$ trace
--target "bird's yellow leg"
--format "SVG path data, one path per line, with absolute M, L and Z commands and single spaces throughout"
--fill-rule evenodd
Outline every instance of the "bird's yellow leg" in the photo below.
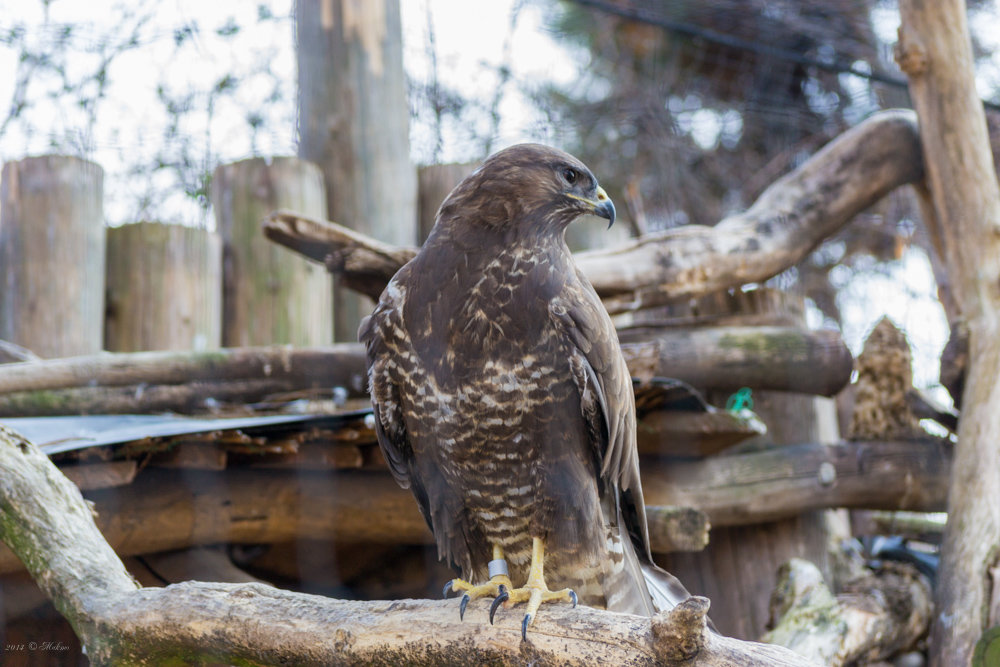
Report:
M 490 580 L 483 584 L 475 585 L 462 579 L 454 579 L 445 584 L 444 591 L 445 598 L 451 592 L 465 591 L 460 604 L 460 619 L 464 618 L 464 614 L 469 601 L 484 597 L 494 597 L 495 601 L 490 610 L 490 620 L 492 624 L 495 611 L 499 603 L 507 599 L 507 592 L 514 588 L 509 577 L 502 549 L 499 545 L 493 545 L 493 560 L 489 563 Z
M 526 612 L 522 622 L 522 638 L 526 639 L 526 629 L 532 622 L 541 604 L 546 602 L 559 601 L 571 602 L 575 608 L 577 601 L 577 597 L 574 591 L 568 588 L 557 591 L 550 591 L 544 580 L 544 540 L 535 536 L 532 541 L 532 558 L 527 582 L 523 588 L 514 589 L 509 591 L 507 599 L 507 605 L 527 601 Z

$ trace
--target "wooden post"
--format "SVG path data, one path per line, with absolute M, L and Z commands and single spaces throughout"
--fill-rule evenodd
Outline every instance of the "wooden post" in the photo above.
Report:
M 961 0 L 900 1 L 901 24 L 896 59 L 909 78 L 910 93 L 918 114 L 924 162 L 937 225 L 931 236 L 940 239 L 954 297 L 969 331 L 969 372 L 964 391 L 948 506 L 949 513 L 936 588 L 936 606 L 930 646 L 931 666 L 970 665 L 975 645 L 987 628 L 1000 623 L 997 571 L 1000 566 L 1000 479 L 995 466 L 1000 457 L 1000 383 L 1000 224 L 1000 196 L 982 104 L 977 94 L 965 3 Z
M 197 350 L 214 349 L 221 346 L 222 303 L 222 250 L 219 236 L 205 229 L 152 222 L 141 222 L 107 229 L 107 278 L 106 282 L 107 316 L 105 327 L 105 348 L 111 351 L 124 352 L 152 350 Z
M 299 93 L 299 155 L 321 166 L 325 179 L 329 214 L 332 219 L 387 243 L 409 246 L 416 242 L 416 171 L 409 159 L 409 115 L 402 58 L 402 44 L 399 0 L 301 0 L 295 3 Z M 335 336 L 337 341 L 355 342 L 360 319 L 372 310 L 372 302 L 339 288 L 335 292 Z
M 314 215 L 326 215 L 326 198 L 322 174 L 316 166 L 294 157 L 278 157 L 269 162 L 259 157 L 217 167 L 213 176 L 212 197 L 218 229 L 223 241 L 223 345 L 230 347 L 287 343 L 304 346 L 321 345 L 332 341 L 331 289 L 329 277 L 322 266 L 308 261 L 266 240 L 261 232 L 261 221 L 278 207 L 310 212 Z
M 797 517 L 754 525 L 711 528 L 708 548 L 697 554 L 674 553 L 658 555 L 658 561 L 685 584 L 694 595 L 704 595 L 712 600 L 712 617 L 721 633 L 735 637 L 756 639 L 764 632 L 769 615 L 768 605 L 778 567 L 790 558 L 797 557 L 811 561 L 828 573 L 827 546 L 828 529 L 823 511 L 810 511 Z M 754 410 L 768 426 L 768 435 L 749 442 L 772 447 L 808 442 L 832 443 L 839 439 L 831 400 L 798 393 L 758 390 L 751 386 Z M 690 313 L 670 311 L 682 321 L 702 320 L 710 326 L 721 317 L 736 323 L 740 316 L 758 325 L 790 322 L 800 317 L 803 310 L 801 300 L 788 295 L 772 300 L 751 292 L 727 298 L 703 298 Z M 709 397 L 714 403 L 724 405 L 729 394 L 740 387 L 710 392 Z M 788 309 L 783 312 L 774 309 L 774 302 L 787 303 Z
M 0 338 L 26 347 L 44 358 L 99 353 L 103 343 L 105 248 L 103 206 L 103 171 L 99 165 L 72 156 L 42 156 L 6 163 L 0 178 Z

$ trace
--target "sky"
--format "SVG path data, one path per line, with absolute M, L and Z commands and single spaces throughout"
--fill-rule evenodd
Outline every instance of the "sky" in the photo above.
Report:
M 183 192 L 185 186 L 168 170 L 140 178 L 128 169 L 137 162 L 149 163 L 165 152 L 170 159 L 199 161 L 206 169 L 255 154 L 280 155 L 296 153 L 294 28 L 290 0 L 213 0 L 169 0 L 141 4 L 126 0 L 51 0 L 47 19 L 40 0 L 0 0 L 0 37 L 21 23 L 29 28 L 23 40 L 39 52 L 63 39 L 65 26 L 73 25 L 74 56 L 61 63 L 66 77 L 38 76 L 29 79 L 30 94 L 52 102 L 37 104 L 23 120 L 0 128 L 0 162 L 50 152 L 52 143 L 73 147 L 105 169 L 105 216 L 112 225 L 148 218 L 211 226 L 211 214 Z M 498 125 L 486 113 L 474 119 L 474 132 L 459 123 L 444 124 L 440 146 L 427 122 L 412 124 L 411 155 L 415 163 L 468 161 L 517 141 L 538 140 L 559 144 L 559 136 L 526 96 L 543 84 L 598 85 L 586 77 L 588 54 L 558 42 L 545 26 L 552 3 L 523 0 L 401 0 L 405 66 L 413 82 L 427 84 L 436 73 L 441 84 L 476 99 L 497 102 Z M 908 331 L 918 356 L 915 369 L 918 386 L 936 381 L 936 358 L 947 334 L 926 256 L 914 249 L 882 275 L 845 279 L 840 306 L 845 315 L 844 338 L 856 355 L 868 331 L 885 312 Z M 85 109 L 69 103 L 59 88 L 92 75 L 101 63 L 100 43 L 108 39 L 122 51 L 110 60 L 106 90 L 84 89 L 95 101 Z M 0 40 L 0 123 L 17 89 L 18 53 Z M 691 136 L 706 146 L 717 140 L 727 120 L 708 113 L 689 119 Z M 875 29 L 890 40 L 899 18 L 890 10 L 879 10 Z M 162 100 L 189 108 L 178 127 L 171 127 Z M 266 107 L 268 131 L 250 132 L 249 117 Z M 241 83 L 225 94 L 212 95 L 230 73 Z M 198 138 L 194 145 L 204 150 L 185 153 L 179 135 Z M 997 72 L 982 73 L 980 85 L 990 85 Z M 505 84 L 496 72 L 508 67 L 511 76 Z M 427 48 L 433 36 L 436 69 Z M 488 147 L 470 138 L 488 136 Z M 149 16 L 129 11 L 139 4 Z M 995 42 L 1000 53 L 1000 31 L 995 31 Z

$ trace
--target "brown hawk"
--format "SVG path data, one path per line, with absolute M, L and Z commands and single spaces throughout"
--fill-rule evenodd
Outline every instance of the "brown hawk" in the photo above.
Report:
M 528 602 L 522 625 L 523 635 L 543 601 L 564 600 L 647 616 L 687 598 L 687 592 L 675 578 L 652 564 L 639 474 L 633 389 L 613 323 L 586 277 L 575 266 L 563 232 L 580 214 L 594 214 L 615 222 L 615 208 L 588 168 L 573 156 L 546 146 L 524 143 L 496 153 L 452 191 L 440 207 L 434 229 L 416 257 L 394 275 L 371 316 L 363 322 L 358 335 L 366 347 L 378 442 L 395 479 L 412 491 L 436 539 L 440 556 L 459 568 L 465 580 L 452 580 L 445 590 L 464 591 L 461 612 L 471 598 L 494 596 L 490 619 L 500 603 Z M 550 592 L 548 582 L 564 588 Z

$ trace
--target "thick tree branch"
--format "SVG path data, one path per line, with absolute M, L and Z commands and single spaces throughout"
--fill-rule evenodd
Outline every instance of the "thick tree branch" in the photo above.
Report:
M 260 584 L 212 584 L 192 582 L 161 588 L 140 589 L 95 526 L 90 509 L 74 485 L 64 477 L 38 448 L 0 425 L 0 536 L 20 557 L 37 583 L 75 628 L 93 665 L 127 664 L 152 665 L 169 663 L 202 664 L 220 662 L 247 665 L 299 664 L 304 665 L 432 663 L 522 664 L 527 661 L 561 664 L 683 665 L 687 667 L 746 666 L 804 666 L 813 664 L 783 648 L 723 638 L 706 631 L 707 599 L 691 598 L 669 614 L 648 618 L 553 605 L 538 616 L 526 642 L 520 641 L 520 614 L 501 612 L 495 627 L 486 622 L 488 600 L 474 603 L 465 622 L 458 620 L 456 601 L 349 602 L 284 591 Z
M 949 518 L 942 547 L 941 569 L 936 586 L 936 613 L 931 635 L 931 666 L 969 665 L 976 641 L 996 619 L 989 618 L 994 583 L 990 573 L 1000 560 L 1000 477 L 989 464 L 1000 460 L 1000 383 L 1000 244 L 1000 196 L 983 108 L 976 91 L 973 53 L 968 30 L 966 5 L 962 0 L 900 1 L 901 24 L 896 56 L 909 81 L 911 96 L 918 113 L 927 184 L 933 200 L 935 247 L 941 249 L 951 282 L 951 292 L 969 330 L 969 375 L 965 386 L 948 505 Z
M 645 236 L 620 247 L 576 254 L 577 262 L 613 313 L 660 304 L 682 297 L 694 296 L 766 279 L 794 265 L 821 242 L 891 190 L 923 179 L 922 159 L 914 114 L 907 111 L 889 111 L 876 114 L 830 143 L 793 172 L 771 185 L 748 211 L 727 218 L 713 227 L 691 225 Z M 347 285 L 376 299 L 392 275 L 415 253 L 415 249 L 391 247 L 333 223 L 310 219 L 288 211 L 273 213 L 264 224 L 264 233 L 271 239 L 322 262 Z

